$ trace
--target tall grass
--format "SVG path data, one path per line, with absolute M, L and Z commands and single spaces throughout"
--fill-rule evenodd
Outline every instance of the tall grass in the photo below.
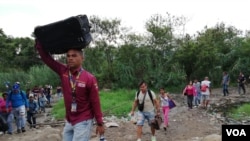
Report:
M 53 116 L 54 117 L 56 118 L 54 119 L 61 120 L 65 117 L 65 111 L 64 100 L 62 99 L 58 101 L 53 107 L 51 112 Z
M 106 116 L 115 115 L 119 117 L 124 116 L 125 116 L 130 112 L 132 105 L 132 104 L 134 100 L 136 91 L 135 90 L 131 90 L 121 89 L 120 90 L 110 91 L 101 91 L 100 93 L 102 112 L 103 110 L 104 116 Z
M 239 107 L 235 108 L 232 109 L 228 115 L 230 116 L 228 117 L 230 117 L 237 120 L 242 120 L 246 118 L 248 118 L 249 120 L 250 114 L 250 104 L 244 104 Z
M 101 103 L 101 108 L 104 115 L 105 116 L 109 116 L 113 115 L 118 117 L 127 116 L 128 114 L 131 110 L 132 104 L 134 100 L 136 91 L 135 90 L 131 90 L 121 89 L 120 90 L 110 91 L 112 90 L 100 91 L 100 94 L 99 92 Z M 55 104 L 52 109 L 52 115 L 58 120 L 63 119 L 65 116 L 65 109 L 63 100 L 61 100 Z
M 41 66 L 35 66 L 31 68 L 30 69 L 28 73 L 30 76 L 30 82 L 31 84 L 29 85 L 36 86 L 34 85 L 41 86 L 39 85 L 45 86 L 43 85 L 49 84 L 53 86 L 57 86 L 60 82 L 58 75 L 48 67 L 45 65 Z
M 43 86 L 47 84 L 49 84 L 53 86 L 55 86 L 59 85 L 60 81 L 58 75 L 45 65 L 41 66 L 37 66 L 31 67 L 29 71 L 26 72 L 19 70 L 12 69 L 11 71 L 7 72 L 0 72 L 0 91 L 6 91 L 6 86 L 5 88 L 4 82 L 10 82 L 10 86 L 14 84 L 14 82 L 19 81 L 21 85 L 21 88 L 24 90 L 33 88 L 35 85 L 39 86 Z
M 17 71 L 11 70 L 13 71 L 8 72 L 10 73 L 0 72 L 0 89 L 1 91 L 5 91 L 6 89 L 5 84 L 4 86 L 5 82 L 9 82 L 11 86 L 15 83 L 14 82 L 20 81 L 18 82 L 20 82 L 22 87 L 24 87 L 26 83 L 30 78 L 29 75 L 26 75 L 28 74 L 22 71 Z

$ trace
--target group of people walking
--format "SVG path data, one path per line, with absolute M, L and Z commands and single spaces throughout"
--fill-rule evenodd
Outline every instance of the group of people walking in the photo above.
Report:
M 142 128 L 146 120 L 150 126 L 152 135 L 151 138 L 152 141 L 156 141 L 155 133 L 155 129 L 152 125 L 152 122 L 156 121 L 155 120 L 155 116 L 162 116 L 163 118 L 163 129 L 166 131 L 169 126 L 169 121 L 168 117 L 170 110 L 169 100 L 173 100 L 168 92 L 165 92 L 164 88 L 160 88 L 159 91 L 159 95 L 157 96 L 153 91 L 148 89 L 147 87 L 147 83 L 143 80 L 139 85 L 139 90 L 140 91 L 136 92 L 135 99 L 132 106 L 131 115 L 135 115 L 136 114 L 137 119 L 136 123 L 137 127 L 137 141 L 141 141 L 142 135 Z M 189 82 L 185 87 L 183 90 L 182 95 L 187 97 L 187 101 L 188 109 L 190 110 L 194 108 L 192 107 L 198 107 L 198 106 L 202 108 L 207 109 L 209 104 L 210 98 L 212 94 L 211 87 L 211 82 L 207 76 L 201 81 L 201 82 L 196 79 L 193 81 L 189 81 Z M 222 83 L 221 83 L 223 87 L 223 95 L 226 96 L 229 94 L 228 87 L 230 80 L 229 76 L 227 72 L 223 72 Z M 245 93 L 245 91 L 244 87 L 242 87 L 243 79 L 242 73 L 240 73 L 238 80 L 239 88 L 241 88 L 242 88 L 244 93 Z M 141 109 L 141 103 L 145 106 Z M 138 111 L 136 112 L 135 113 L 137 107 Z M 240 89 L 239 90 L 239 95 L 240 93 Z
M 44 89 L 39 88 L 35 86 L 32 90 L 28 89 L 25 91 L 22 90 L 19 82 L 14 82 L 13 86 L 7 85 L 8 89 L 7 91 L 2 93 L 2 98 L 0 98 L 0 115 L 3 121 L 4 119 L 7 123 L 8 128 L 4 132 L 11 135 L 14 133 L 13 124 L 15 122 L 17 134 L 18 133 L 26 132 L 26 122 L 28 122 L 30 128 L 37 128 L 36 123 L 37 125 L 36 121 L 37 113 L 41 112 L 45 112 L 45 104 L 49 104 L 47 99 L 45 95 L 46 91 L 43 91 Z
M 204 80 L 203 79 L 200 83 L 196 78 L 194 81 L 189 81 L 189 82 L 185 87 L 182 92 L 183 96 L 187 96 L 187 104 L 189 109 L 192 109 L 193 107 L 197 107 L 199 106 L 206 109 L 208 105 L 210 100 L 210 96 L 212 95 L 211 86 L 211 82 L 208 77 L 205 77 Z M 230 81 L 230 77 L 228 73 L 225 71 L 224 70 L 222 77 L 221 83 L 223 96 L 227 96 L 229 95 L 229 91 L 228 89 Z M 246 82 L 246 78 L 242 72 L 240 72 L 238 77 L 237 78 L 238 90 L 238 94 L 242 95 L 241 94 L 241 90 L 243 90 L 243 94 L 246 94 L 245 84 Z
M 1 103 L 0 104 L 0 114 L 4 117 L 8 124 L 8 129 L 7 134 L 11 134 L 13 133 L 13 129 L 12 125 L 14 118 L 15 120 L 15 121 L 17 129 L 17 133 L 25 132 L 26 131 L 25 127 L 26 123 L 26 112 L 28 112 L 33 109 L 28 107 L 30 102 L 29 100 L 28 102 L 25 92 L 20 89 L 20 85 L 19 83 L 15 83 L 7 92 L 5 92 L 2 94 L 3 98 Z
M 104 130 L 103 114 L 102 114 L 97 81 L 94 75 L 82 68 L 82 64 L 85 58 L 83 51 L 79 49 L 72 48 L 66 51 L 66 60 L 67 64 L 64 64 L 53 58 L 50 53 L 46 51 L 37 39 L 35 46 L 43 62 L 50 67 L 53 71 L 57 73 L 61 81 L 61 87 L 58 87 L 58 95 L 61 95 L 61 90 L 63 90 L 63 94 L 65 106 L 65 125 L 63 131 L 63 141 L 89 141 L 92 132 L 92 128 L 95 123 L 96 126 L 96 132 L 103 140 Z M 142 81 L 139 85 L 139 91 L 136 92 L 135 97 L 131 111 L 131 115 L 137 114 L 137 119 L 136 123 L 137 127 L 137 141 L 141 141 L 142 137 L 142 128 L 146 120 L 150 126 L 152 134 L 151 139 L 152 141 L 156 141 L 155 129 L 152 124 L 156 116 L 163 116 L 163 129 L 166 131 L 169 125 L 168 115 L 170 111 L 170 101 L 172 99 L 169 93 L 165 92 L 164 88 L 160 88 L 158 97 L 152 90 L 149 90 L 145 81 Z M 32 116 L 37 110 L 38 106 L 32 102 L 37 102 L 38 97 L 33 89 L 34 95 L 29 94 L 28 99 L 23 98 L 21 94 L 20 85 L 13 85 L 12 91 L 19 94 L 17 95 L 8 93 L 5 106 L 6 113 L 10 112 L 16 118 L 17 132 L 25 132 L 25 119 L 26 111 L 31 112 L 30 116 L 32 121 Z M 189 109 L 193 109 L 193 101 L 196 107 L 199 104 L 206 109 L 208 105 L 211 93 L 211 83 L 206 76 L 205 78 L 200 84 L 197 79 L 194 82 L 190 81 L 183 91 L 183 95 L 187 95 L 187 101 Z M 225 85 L 225 90 L 225 94 L 228 94 L 227 87 L 229 85 Z M 36 124 L 33 119 L 33 123 L 29 123 L 32 127 Z M 8 133 L 13 133 L 12 128 L 9 128 Z M 244 80 L 239 79 L 239 84 Z M 141 109 L 136 112 L 136 108 Z M 46 100 L 50 103 L 49 99 Z M 18 102 L 14 101 L 18 99 Z M 243 91 L 245 93 L 244 88 Z
M 201 81 L 201 84 L 196 78 L 193 83 L 193 81 L 189 81 L 189 83 L 184 89 L 182 93 L 182 95 L 187 97 L 187 102 L 188 108 L 189 110 L 193 108 L 193 104 L 196 107 L 200 106 L 205 109 L 207 108 L 209 103 L 211 92 L 211 82 L 210 82 L 208 77 L 205 77 L 203 81 Z

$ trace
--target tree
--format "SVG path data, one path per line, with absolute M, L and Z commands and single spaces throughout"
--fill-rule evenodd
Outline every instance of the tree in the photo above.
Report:
M 86 52 L 91 53 L 85 55 L 89 55 L 89 58 L 95 58 L 94 60 L 92 59 L 86 60 L 86 66 L 92 64 L 97 62 L 95 61 L 100 61 L 100 62 L 96 64 L 100 64 L 101 62 L 101 66 L 94 66 L 97 67 L 103 67 L 101 68 L 101 72 L 99 68 L 95 68 L 91 67 L 91 69 L 95 70 L 98 75 L 96 76 L 102 76 L 100 81 L 105 81 L 105 83 L 102 83 L 107 85 L 107 87 L 111 87 L 111 83 L 115 80 L 114 76 L 113 63 L 117 49 L 120 33 L 120 27 L 121 21 L 117 19 L 110 19 L 112 20 L 104 19 L 100 19 L 100 18 L 96 16 L 92 16 L 90 17 L 90 21 L 92 24 L 92 33 L 94 41 L 92 47 L 95 49 L 86 49 Z M 92 50 L 99 51 L 96 53 L 92 52 Z M 97 57 L 96 54 L 100 54 Z

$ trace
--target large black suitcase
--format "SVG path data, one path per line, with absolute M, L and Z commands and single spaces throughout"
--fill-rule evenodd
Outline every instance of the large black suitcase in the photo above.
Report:
M 46 51 L 52 54 L 59 54 L 66 53 L 69 49 L 73 48 L 78 49 L 82 49 L 89 45 L 92 39 L 90 32 L 91 27 L 89 23 L 88 17 L 85 15 L 79 15 L 77 16 L 73 16 L 66 19 L 45 25 L 36 27 L 34 31 L 35 36 L 39 41 L 42 45 L 45 50 Z

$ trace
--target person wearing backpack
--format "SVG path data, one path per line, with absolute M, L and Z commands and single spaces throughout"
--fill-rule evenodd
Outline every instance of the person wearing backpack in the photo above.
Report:
M 26 120 L 25 118 L 26 114 L 26 110 L 28 110 L 27 104 L 27 100 L 25 92 L 20 90 L 20 85 L 15 83 L 13 86 L 11 91 L 9 91 L 6 103 L 6 109 L 10 108 L 9 107 L 9 103 L 11 102 L 12 109 L 14 116 L 16 119 L 17 133 L 25 132 L 26 131 L 25 128 Z
M 201 105 L 202 103 L 201 107 L 205 109 L 207 109 L 210 99 L 211 91 L 211 82 L 210 82 L 208 77 L 206 75 L 205 79 L 201 82 Z
M 156 141 L 155 133 L 155 129 L 152 125 L 152 123 L 155 119 L 155 117 L 156 113 L 159 117 L 160 115 L 160 110 L 158 102 L 157 102 L 155 93 L 147 88 L 147 85 L 145 81 L 141 81 L 139 84 L 139 89 L 141 89 L 137 92 L 136 93 L 131 112 L 132 117 L 135 113 L 136 106 L 138 108 L 137 117 L 137 123 L 136 121 L 137 129 L 137 141 L 141 141 L 142 135 L 142 128 L 144 124 L 145 120 L 147 120 L 149 125 L 151 129 L 151 133 L 152 135 L 151 139 L 152 141 Z M 154 112 L 156 111 L 157 113 Z
M 30 125 L 30 128 L 36 128 L 36 115 L 38 112 L 38 106 L 37 101 L 34 100 L 34 95 L 32 94 L 29 95 L 28 105 L 29 109 L 28 107 L 29 110 L 27 112 L 27 120 Z

